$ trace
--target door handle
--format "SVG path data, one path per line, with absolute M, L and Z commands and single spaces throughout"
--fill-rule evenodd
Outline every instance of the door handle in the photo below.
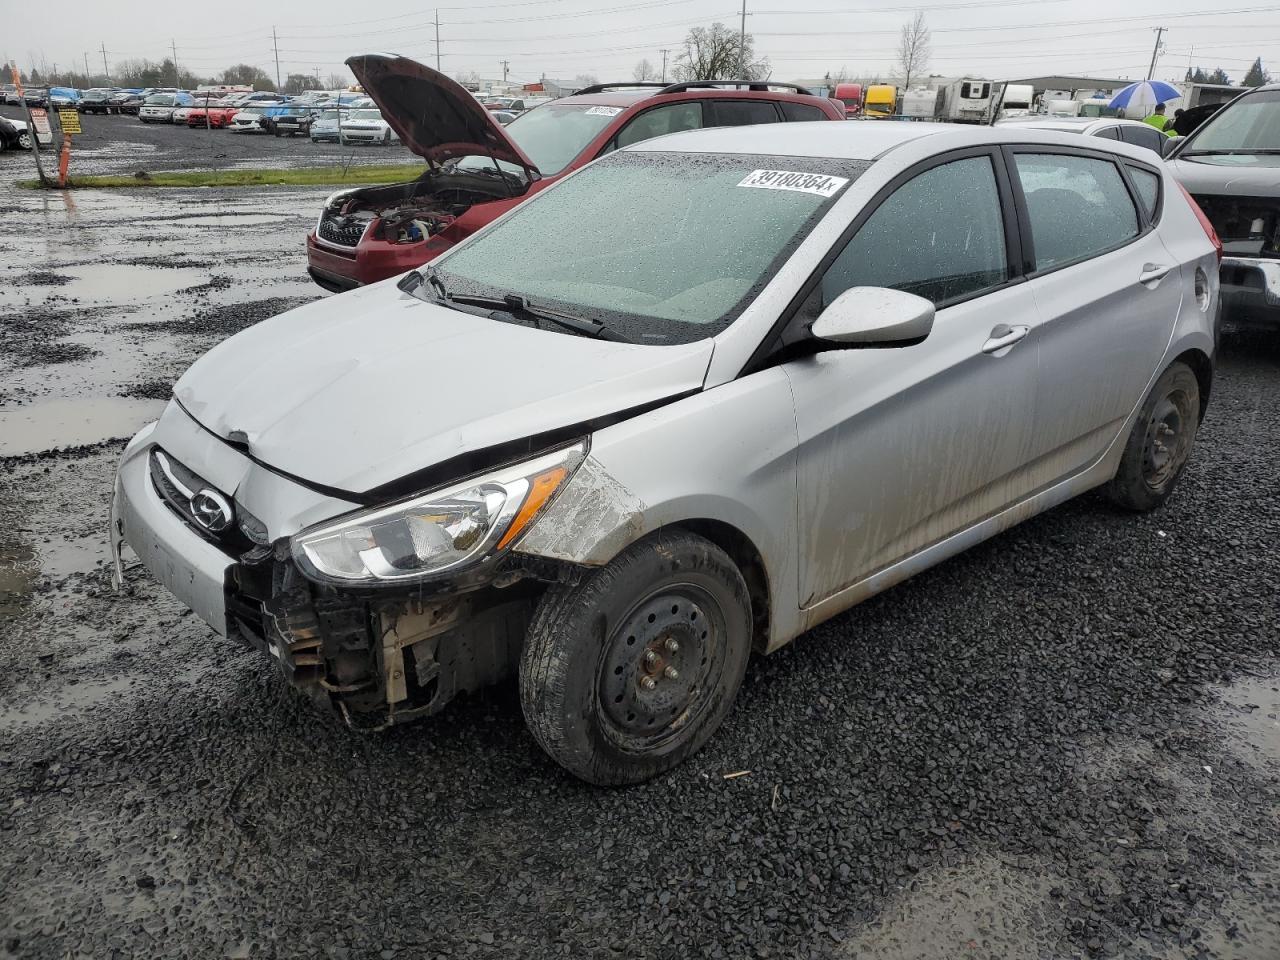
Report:
M 991 332 L 990 338 L 982 345 L 982 352 L 986 354 L 995 354 L 1018 343 L 1028 335 L 1029 327 L 1025 325 L 1012 326 L 1005 324 L 998 324 Z
M 1139 282 L 1143 284 L 1154 283 L 1164 278 L 1174 269 L 1170 266 L 1149 263 L 1145 263 L 1139 277 Z

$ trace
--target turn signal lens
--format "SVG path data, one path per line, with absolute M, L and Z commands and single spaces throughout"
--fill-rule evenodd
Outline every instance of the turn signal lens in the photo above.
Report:
M 497 545 L 497 549 L 501 550 L 516 539 L 530 524 L 568 475 L 568 470 L 563 466 L 558 466 L 532 478 L 529 491 L 522 505 Z

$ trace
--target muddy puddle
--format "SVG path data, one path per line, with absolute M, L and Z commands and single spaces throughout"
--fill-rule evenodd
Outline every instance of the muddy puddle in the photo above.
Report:
M 84 397 L 45 400 L 9 409 L 0 409 L 0 457 L 21 455 L 130 437 L 143 425 L 157 418 L 164 407 L 164 401 L 118 397 Z
M 28 700 L 20 705 L 0 708 L 0 731 L 8 731 L 20 726 L 47 723 L 63 717 L 76 716 L 97 709 L 106 709 L 128 694 L 141 682 L 137 677 L 119 676 L 100 680 L 89 680 L 61 686 L 55 693 Z

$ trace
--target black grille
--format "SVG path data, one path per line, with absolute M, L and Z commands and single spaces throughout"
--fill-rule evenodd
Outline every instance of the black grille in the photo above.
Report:
M 319 226 L 318 233 L 319 237 L 325 241 L 344 246 L 351 247 L 357 246 L 365 230 L 367 224 L 367 220 L 359 220 L 326 213 Z
M 233 555 L 244 554 L 267 543 L 266 525 L 249 513 L 239 503 L 235 503 L 236 523 L 220 533 L 214 533 L 194 521 L 190 498 L 179 485 L 194 494 L 205 488 L 217 489 L 158 447 L 153 449 L 149 461 L 149 471 L 154 487 L 168 508 L 201 537 Z

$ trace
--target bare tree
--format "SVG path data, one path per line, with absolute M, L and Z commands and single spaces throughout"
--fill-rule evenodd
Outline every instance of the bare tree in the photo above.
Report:
M 639 82 L 650 81 L 659 79 L 658 71 L 654 67 L 648 59 L 642 59 L 636 65 L 633 71 L 633 76 L 635 80 Z
M 739 32 L 717 22 L 708 27 L 696 27 L 690 30 L 684 41 L 684 48 L 675 58 L 675 70 L 678 80 L 766 79 L 771 71 L 768 58 L 755 59 L 752 35 L 747 34 L 740 44 Z
M 903 81 L 903 89 L 909 89 L 913 76 L 924 74 L 927 69 L 930 57 L 931 33 L 926 25 L 923 11 L 917 11 L 915 18 L 902 27 L 898 52 L 898 69 Z
M 598 84 L 599 81 L 595 74 L 584 73 L 576 76 L 573 82 L 575 89 L 580 89 Z
M 478 72 L 474 70 L 461 70 L 454 74 L 454 79 L 465 88 L 472 90 L 478 90 L 480 87 L 481 78 Z

